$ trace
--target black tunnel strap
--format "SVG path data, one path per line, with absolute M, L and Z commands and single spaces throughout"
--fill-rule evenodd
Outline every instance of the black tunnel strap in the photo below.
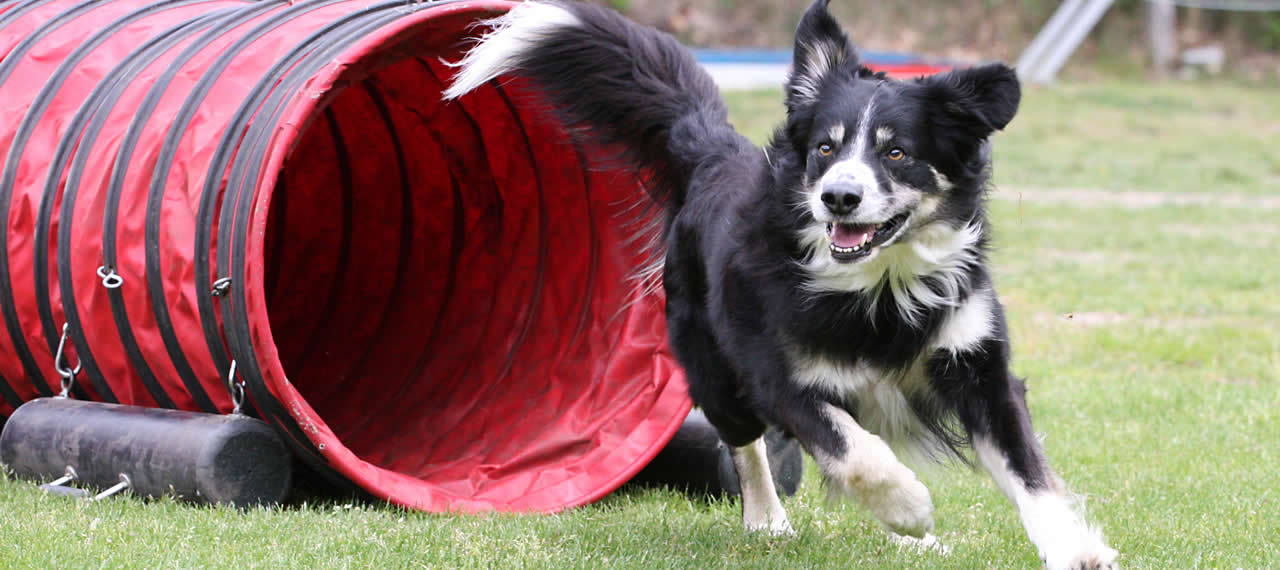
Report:
M 144 240 L 146 281 L 156 327 L 177 374 L 201 411 L 216 413 L 217 408 L 192 367 L 177 336 L 166 296 L 160 244 L 161 233 L 161 218 L 168 173 L 177 144 L 170 145 L 166 137 L 164 150 L 153 168 L 145 209 Z M 260 1 L 238 8 L 215 23 L 211 28 L 185 48 L 154 81 L 141 104 L 141 108 L 154 109 L 167 91 L 174 78 L 193 58 L 210 44 L 237 27 L 271 10 L 285 7 L 284 1 Z M 149 117 L 150 112 L 138 114 L 134 122 L 145 122 Z M 167 151 L 168 160 L 163 160 Z
M 0 309 L 13 347 L 28 379 L 42 394 L 52 389 L 35 360 L 26 341 L 17 312 L 10 273 L 8 254 L 8 231 L 0 231 Z M 39 41 L 71 21 L 102 4 L 94 0 L 86 0 L 58 14 L 35 29 L 13 47 L 0 63 L 0 84 L 4 83 L 29 52 Z M 10 212 L 12 195 L 19 161 L 32 127 L 27 125 L 27 132 L 23 132 L 24 123 L 19 125 L 11 142 L 0 178 L 0 220 L 7 220 Z M 42 103 L 35 99 L 28 111 L 28 116 Z
M 90 118 L 107 103 L 108 97 L 103 95 L 124 81 L 120 76 L 138 72 L 133 67 L 134 60 L 159 57 L 153 52 L 157 42 L 153 40 L 124 58 L 96 84 L 66 125 L 47 169 L 38 212 L 34 244 L 34 273 L 36 302 L 46 342 L 52 353 L 60 340 L 60 329 L 54 318 L 48 276 L 50 243 L 49 238 L 55 201 L 62 186 L 60 176 L 71 160 L 72 152 L 81 141 L 81 134 Z M 105 27 L 67 56 L 40 93 L 60 87 L 70 72 L 95 48 L 122 26 L 137 19 L 131 18 Z M 73 302 L 63 310 L 77 310 Z M 113 103 L 120 93 L 116 92 L 109 99 Z M 85 146 L 92 146 L 92 141 L 85 141 Z M 90 367 L 96 373 L 96 363 Z M 44 396 L 52 395 L 41 391 Z
M 197 281 L 208 280 L 208 256 L 212 248 L 212 223 L 223 174 L 231 157 L 260 156 L 260 152 L 252 146 L 245 129 L 263 97 L 276 89 L 284 89 L 288 82 L 285 72 L 314 41 L 326 31 L 339 27 L 331 22 L 322 31 L 313 33 L 293 48 L 266 71 L 244 99 L 228 124 L 210 160 L 197 217 L 208 222 L 198 223 L 195 239 L 197 256 L 204 256 L 205 260 L 197 265 Z M 217 331 L 218 318 L 215 312 L 212 293 L 206 289 L 197 289 L 197 302 L 207 337 L 211 331 L 217 335 L 218 343 L 217 350 L 229 351 L 240 364 L 240 373 L 253 404 L 260 414 L 283 429 L 302 460 L 331 482 L 350 488 L 352 484 L 333 469 L 292 419 L 288 412 L 263 385 L 256 355 L 237 351 L 236 340 L 228 320 L 225 296 L 223 302 L 223 331 Z M 227 214 L 235 182 L 234 174 L 227 177 L 226 194 L 223 199 L 223 212 L 219 217 L 218 232 L 230 231 L 233 217 Z M 226 270 L 228 253 L 220 247 L 218 251 L 218 275 L 223 276 L 244 275 L 240 273 L 231 274 Z M 231 288 L 230 297 L 235 298 L 243 296 L 244 286 Z M 228 54 L 245 49 L 250 41 L 228 50 Z M 220 343 L 223 333 L 227 339 L 227 348 Z M 325 4 L 310 5 L 311 10 Z M 339 21 L 347 21 L 352 17 L 348 15 Z M 298 5 L 287 13 L 292 15 Z M 243 279 L 231 278 L 243 284 Z
M 23 404 L 23 400 L 20 395 L 16 392 L 3 375 L 0 375 L 0 395 L 10 407 L 16 409 Z M 3 426 L 3 420 L 0 419 L 0 426 Z M 0 418 L 4 417 L 1 413 Z
M 24 0 L 16 2 L 9 8 L 3 12 L 0 12 L 0 32 L 10 24 L 29 12 L 40 6 L 50 2 L 53 0 Z
M 131 159 L 145 125 L 158 104 L 163 92 L 151 87 L 138 107 L 120 142 L 109 180 L 103 219 L 102 251 L 104 267 L 118 269 L 117 244 L 117 232 L 120 204 L 126 175 L 129 170 Z M 161 385 L 142 354 L 133 331 L 121 288 L 110 288 L 108 298 L 122 345 L 135 370 L 159 406 L 172 409 L 177 407 Z M 196 33 L 245 10 L 231 8 L 214 12 L 186 22 L 167 32 L 168 36 L 158 43 L 158 49 L 147 56 L 147 61 L 134 64 L 134 69 L 122 79 L 130 79 L 179 42 Z M 193 373 L 185 375 L 179 363 L 186 364 L 185 354 L 175 359 L 171 350 L 169 354 L 186 390 L 203 412 L 217 411 Z M 163 291 L 164 281 L 147 279 L 144 284 L 153 295 L 156 289 Z M 122 81 L 109 97 L 112 105 L 123 92 L 128 83 Z
M 151 186 L 151 193 L 162 193 L 179 146 L 194 115 L 231 62 L 251 44 L 270 32 L 295 19 L 322 7 L 334 4 L 340 0 L 311 0 L 291 5 L 287 9 L 271 15 L 236 39 L 232 44 L 226 47 L 206 69 L 174 117 L 157 159 Z M 213 166 L 208 170 L 211 180 L 206 180 L 197 211 L 194 255 L 195 296 L 207 347 L 215 366 L 221 371 L 229 370 L 231 359 L 224 344 L 213 304 L 213 296 L 210 288 L 213 282 L 209 267 L 211 246 L 208 234 L 214 223 L 214 212 L 219 193 L 222 172 Z M 226 136 L 237 134 L 238 130 L 229 126 Z M 220 159 L 216 151 L 210 165 L 218 164 Z
M 192 20 L 173 27 L 152 38 L 122 59 L 95 87 L 93 94 L 81 108 L 94 118 L 81 136 L 80 128 L 65 131 L 58 150 L 77 148 L 76 155 L 86 157 L 73 161 L 64 195 L 64 201 L 59 231 L 61 247 L 58 268 L 60 291 L 64 292 L 64 311 L 76 329 L 80 330 L 78 310 L 71 275 L 70 255 L 62 253 L 71 251 L 70 240 L 79 185 L 85 163 L 111 110 L 134 78 L 165 51 L 192 31 L 199 20 Z M 123 298 L 120 288 L 108 288 L 108 295 L 125 350 L 148 392 L 160 407 L 175 408 L 171 399 L 160 385 L 139 353 L 126 317 L 121 326 Z M 37 267 L 47 267 L 49 225 L 64 157 L 56 157 L 62 160 L 53 163 L 46 181 L 40 212 L 36 247 Z M 95 389 L 114 402 L 115 397 L 99 368 L 86 339 L 73 335 L 79 357 L 86 367 Z M 86 47 L 94 48 L 129 22 L 117 22 L 100 31 L 77 52 L 77 56 L 68 58 L 58 71 L 68 74 L 89 51 Z M 47 339 L 52 340 L 49 329 L 53 322 L 51 306 L 48 297 L 47 272 L 37 270 L 37 294 L 44 297 L 39 301 Z M 190 0 L 157 2 L 131 14 L 136 19 L 161 11 L 200 3 Z M 107 262 L 106 267 L 116 267 L 113 259 Z M 79 111 L 74 118 L 81 119 L 86 116 Z M 107 212 L 111 213 L 114 206 L 108 203 Z M 105 90 L 99 93 L 98 86 L 106 86 Z
M 343 17 L 312 33 L 276 62 L 242 104 L 219 145 L 219 151 L 230 148 L 236 141 L 228 137 L 246 131 L 231 162 L 218 230 L 218 266 L 220 275 L 244 275 L 248 214 L 252 206 L 252 194 L 270 138 L 288 95 L 295 93 L 307 79 L 341 52 L 370 32 L 403 16 L 404 12 L 392 10 L 408 6 L 402 1 L 375 4 Z M 250 340 L 244 286 L 232 290 L 229 301 L 222 304 L 224 331 L 230 349 L 237 359 L 246 363 L 243 372 L 246 387 L 261 410 L 275 421 L 297 431 L 298 427 L 288 420 L 288 410 L 272 397 L 263 380 L 260 366 Z M 328 477 L 344 481 L 314 448 L 306 434 L 298 433 L 298 442 Z M 210 178 L 224 170 L 225 161 L 231 159 L 230 152 L 218 152 L 224 159 L 210 165 Z
M 75 331 L 83 330 L 71 270 L 71 239 L 78 193 L 85 166 L 111 109 L 136 75 L 175 42 L 183 38 L 181 32 L 190 26 L 189 22 L 174 27 L 152 38 L 129 54 L 102 78 L 74 116 L 57 147 L 44 189 L 38 222 L 39 232 L 35 246 L 38 269 L 48 266 L 48 230 L 60 174 L 73 148 L 64 189 L 58 234 L 60 247 L 57 256 L 59 290 L 67 321 Z M 58 88 L 65 78 L 88 53 L 129 23 L 166 10 L 197 4 L 209 0 L 161 0 L 134 11 L 105 27 L 77 49 L 59 68 L 60 75 L 46 84 L 46 88 Z M 71 337 L 92 384 L 103 400 L 114 403 L 119 401 L 101 371 L 85 336 L 75 333 Z M 46 271 L 36 270 L 38 303 L 47 340 L 53 342 L 58 338 L 51 334 L 50 327 L 54 327 Z M 146 388 L 159 405 L 173 408 L 172 401 L 153 376 L 143 374 L 133 362 Z M 119 290 L 109 290 L 108 295 L 119 294 Z
M 327 47 L 343 48 L 350 43 L 330 42 L 333 30 L 341 30 L 343 25 L 380 8 L 405 7 L 404 1 L 366 7 L 363 11 L 348 15 L 310 35 L 272 66 L 244 100 L 229 124 L 211 159 L 197 216 L 196 248 L 197 264 L 197 283 L 207 282 L 213 215 L 223 172 L 234 149 L 238 157 L 246 156 L 249 138 L 240 138 L 246 125 L 264 96 L 275 89 L 285 89 L 289 81 L 285 71 L 322 39 Z M 338 475 L 318 452 L 281 404 L 275 400 L 263 384 L 259 365 L 251 347 L 248 351 L 238 350 L 239 343 L 226 317 L 224 309 L 224 328 L 230 350 L 240 353 L 241 373 L 254 404 L 262 414 L 282 428 L 293 442 L 301 458 L 329 480 L 350 487 L 350 482 Z M 211 291 L 197 287 L 197 302 L 211 351 L 225 359 L 231 356 L 223 351 Z M 268 30 L 281 24 L 284 20 L 264 22 L 228 48 L 206 73 L 201 83 L 222 72 L 233 57 Z M 315 2 L 296 5 L 284 15 L 290 18 L 332 2 Z M 226 260 L 229 254 L 221 247 L 218 253 L 219 275 L 227 275 Z M 207 86 L 194 92 L 185 105 L 202 100 L 208 90 Z M 219 234 L 230 225 L 233 217 L 224 213 L 219 224 Z M 243 287 L 232 287 L 230 294 L 232 300 L 243 299 Z M 236 184 L 234 177 L 228 177 L 226 202 Z M 317 66 L 308 67 L 308 73 L 314 73 Z M 256 156 L 250 149 L 247 156 Z M 335 48 L 329 50 L 336 56 Z
M 187 129 L 204 100 L 230 64 L 248 45 L 287 22 L 339 0 L 314 0 L 290 6 L 286 0 L 254 2 L 233 18 L 221 22 L 184 50 L 153 86 L 153 95 L 159 97 L 183 66 L 210 43 L 242 25 L 273 9 L 282 10 L 265 18 L 222 50 L 214 61 L 208 65 L 171 120 L 154 163 L 148 193 L 145 233 L 146 267 L 154 314 L 164 342 L 185 383 L 199 384 L 174 333 L 172 320 L 163 289 L 160 242 L 161 233 L 160 220 L 168 177 Z M 212 312 L 211 291 L 212 283 L 209 270 L 209 248 L 206 240 L 203 249 L 197 236 L 194 252 L 195 291 L 198 305 L 205 299 L 209 300 L 209 307 L 198 306 L 201 323 L 210 357 L 225 383 L 231 360 L 223 344 L 216 319 L 209 319 Z M 195 220 L 197 229 L 213 224 L 210 206 L 205 205 L 212 197 L 204 195 Z
M 230 172 L 219 225 L 218 260 L 220 274 L 244 275 L 244 259 L 253 194 L 271 134 L 288 98 L 322 67 L 368 33 L 404 16 L 400 9 L 412 6 L 401 0 L 368 6 L 360 12 L 346 15 L 309 36 L 275 64 L 280 66 L 267 73 L 260 86 L 269 88 L 268 79 L 280 78 L 275 90 L 255 90 L 255 96 L 245 100 L 241 110 L 257 110 L 256 114 L 243 114 L 243 121 L 252 119 Z M 234 289 L 231 299 L 223 307 L 223 318 L 229 346 L 236 354 L 246 356 L 246 385 L 267 414 L 283 419 L 288 413 L 266 388 L 250 337 L 244 287 Z M 301 442 L 310 448 L 310 438 Z M 325 468 L 332 473 L 333 468 L 325 464 Z
M 412 12 L 454 2 L 417 3 L 411 0 L 396 0 L 369 5 L 361 10 L 338 19 L 311 34 L 277 62 L 245 100 L 229 128 L 229 133 L 239 133 L 243 125 L 248 127 L 228 177 L 218 235 L 218 261 L 220 274 L 243 277 L 249 218 L 253 205 L 253 196 L 266 150 L 286 102 L 308 79 L 340 53 L 372 32 Z M 284 420 L 289 414 L 271 395 L 265 384 L 252 343 L 244 286 L 233 289 L 223 308 L 224 325 L 229 347 L 245 365 L 243 369 L 247 387 L 264 412 L 296 430 L 296 425 Z M 210 167 L 211 174 L 223 172 L 216 160 Z M 218 151 L 229 147 L 232 141 L 224 137 Z M 304 438 L 298 442 L 311 451 L 310 440 Z M 325 474 L 333 474 L 333 468 L 324 463 Z M 202 234 L 208 232 L 209 226 L 200 227 Z M 222 153 L 224 162 L 228 153 Z

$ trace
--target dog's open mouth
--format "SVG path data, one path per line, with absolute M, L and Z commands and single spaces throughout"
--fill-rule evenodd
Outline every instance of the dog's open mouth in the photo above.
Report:
M 833 258 L 839 262 L 850 262 L 867 257 L 879 246 L 891 240 L 904 227 L 910 213 L 904 212 L 880 224 L 861 224 L 827 223 L 827 235 L 831 241 L 829 248 Z

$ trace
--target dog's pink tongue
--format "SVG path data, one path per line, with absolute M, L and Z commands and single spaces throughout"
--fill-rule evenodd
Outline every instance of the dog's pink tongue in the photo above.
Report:
M 872 234 L 874 234 L 875 226 L 871 225 L 859 225 L 838 223 L 834 225 L 830 237 L 832 241 L 836 246 L 844 248 L 850 248 L 859 245 Z

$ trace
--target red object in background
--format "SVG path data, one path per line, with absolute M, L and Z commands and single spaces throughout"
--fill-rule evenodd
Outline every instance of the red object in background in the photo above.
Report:
M 890 77 L 898 79 L 908 79 L 942 73 L 951 70 L 952 66 L 942 64 L 920 63 L 869 63 L 865 66 L 875 71 L 883 71 Z
M 433 511 L 558 510 L 599 499 L 638 472 L 678 429 L 690 407 L 682 377 L 667 348 L 661 298 L 632 299 L 628 275 L 642 257 L 629 239 L 639 187 L 631 173 L 594 171 L 520 83 L 496 82 L 456 103 L 442 103 L 439 94 L 471 24 L 515 5 L 501 0 L 440 1 L 36 0 L 6 4 L 0 15 L 0 207 L 0 416 L 29 399 L 59 391 L 53 360 L 64 322 L 70 324 L 69 360 L 83 363 L 74 395 L 87 399 L 225 413 L 232 407 L 226 382 L 233 361 L 249 396 L 246 406 L 280 430 L 301 460 L 330 479 L 406 507 Z

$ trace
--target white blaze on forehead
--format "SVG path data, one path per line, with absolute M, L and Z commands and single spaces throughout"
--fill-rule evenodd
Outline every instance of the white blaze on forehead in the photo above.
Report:
M 884 222 L 884 211 L 889 205 L 888 197 L 881 190 L 874 170 L 865 158 L 866 151 L 871 143 L 872 132 L 871 119 L 875 106 L 874 93 L 862 112 L 853 145 L 849 153 L 845 154 L 843 159 L 831 166 L 822 176 L 811 190 L 807 201 L 815 220 L 825 223 L 835 220 L 823 203 L 821 197 L 826 186 L 832 184 L 851 185 L 863 189 L 863 196 L 852 221 L 860 223 Z
M 871 118 L 875 108 L 875 93 L 874 91 L 862 113 L 858 127 L 858 133 L 855 142 L 855 150 L 859 155 L 866 149 L 871 129 Z

